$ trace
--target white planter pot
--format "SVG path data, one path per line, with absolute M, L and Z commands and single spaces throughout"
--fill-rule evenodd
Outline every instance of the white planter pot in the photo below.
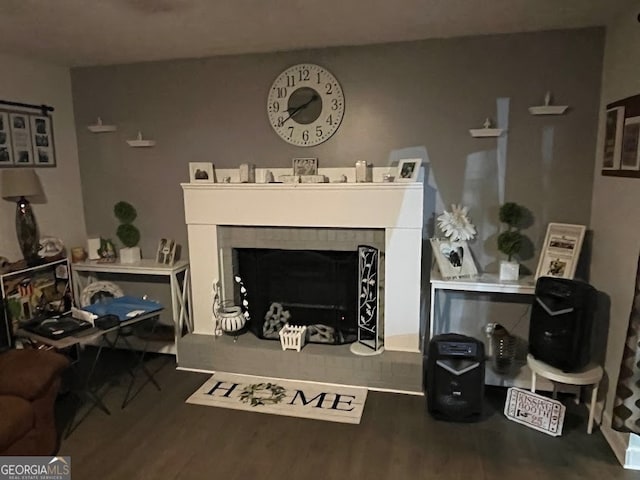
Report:
M 130 248 L 123 248 L 119 250 L 120 260 L 121 263 L 135 263 L 141 261 L 141 252 L 140 247 L 132 247 Z
M 500 273 L 499 275 L 500 281 L 518 281 L 519 277 L 519 263 L 512 261 L 500 261 Z

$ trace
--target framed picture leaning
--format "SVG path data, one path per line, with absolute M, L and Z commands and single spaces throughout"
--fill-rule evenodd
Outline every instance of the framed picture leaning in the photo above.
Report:
M 575 273 L 586 230 L 586 226 L 582 225 L 551 223 L 548 226 L 539 261 L 535 277 L 536 279 L 541 276 L 550 276 L 570 279 L 574 278 Z

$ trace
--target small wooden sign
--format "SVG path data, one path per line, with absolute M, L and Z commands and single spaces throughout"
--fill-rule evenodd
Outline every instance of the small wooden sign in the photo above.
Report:
M 504 414 L 509 419 L 552 436 L 561 436 L 566 407 L 560 402 L 532 392 L 512 387 L 508 389 L 507 398 L 505 403 Z

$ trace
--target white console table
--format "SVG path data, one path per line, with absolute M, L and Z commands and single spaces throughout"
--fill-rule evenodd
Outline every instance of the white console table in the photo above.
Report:
M 436 331 L 438 321 L 442 316 L 444 312 L 437 308 L 437 294 L 438 290 L 446 290 L 485 293 L 496 293 L 529 295 L 533 295 L 535 290 L 535 282 L 533 278 L 529 276 L 520 278 L 517 282 L 500 282 L 498 275 L 492 274 L 485 274 L 473 279 L 443 280 L 438 272 L 432 271 L 431 276 L 430 326 L 430 332 L 429 339 L 433 336 Z
M 535 279 L 530 276 L 520 278 L 517 282 L 500 282 L 498 275 L 484 274 L 476 278 L 470 279 L 444 280 L 437 271 L 431 271 L 431 278 L 430 315 L 429 340 L 436 334 L 442 333 L 439 328 L 446 313 L 439 303 L 438 296 L 438 291 L 454 291 L 478 293 L 511 294 L 532 296 L 535 291 Z M 528 386 L 530 382 L 530 372 L 525 365 L 522 371 L 512 382 L 513 386 Z M 491 383 L 506 385 L 505 381 L 495 379 Z M 542 387 L 551 387 L 550 383 L 545 383 Z
M 131 275 L 145 275 L 167 277 L 169 281 L 171 296 L 171 309 L 174 326 L 174 342 L 169 349 L 169 353 L 177 354 L 177 341 L 185 327 L 190 334 L 193 330 L 191 307 L 191 286 L 189 272 L 189 262 L 180 260 L 171 266 L 161 264 L 149 259 L 145 259 L 134 263 L 123 263 L 119 262 L 107 263 L 102 263 L 95 261 L 72 263 L 74 298 L 79 299 L 82 291 L 87 285 L 97 280 L 95 273 L 101 273 Z

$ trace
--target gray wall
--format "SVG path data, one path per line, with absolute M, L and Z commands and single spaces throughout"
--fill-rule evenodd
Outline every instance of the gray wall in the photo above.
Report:
M 56 66 L 30 59 L 2 54 L 0 58 L 0 62 L 4 67 L 4 72 L 0 79 L 0 90 L 4 100 L 36 104 L 47 104 L 53 106 L 56 110 L 52 113 L 54 138 L 56 151 L 56 168 L 36 168 L 43 188 L 44 198 L 32 199 L 32 205 L 41 236 L 52 236 L 62 239 L 69 253 L 72 247 L 85 245 L 86 235 L 83 214 L 83 202 L 80 184 L 80 173 L 73 110 L 70 73 L 68 68 Z M 15 220 L 16 202 L 2 199 L 0 203 L 0 254 L 13 262 L 23 258 L 16 238 Z
M 640 179 L 601 176 L 600 170 L 604 138 L 605 110 L 606 104 L 640 93 L 640 64 L 636 61 L 640 56 L 640 32 L 636 18 L 640 2 L 634 8 L 630 8 L 622 15 L 607 30 L 602 89 L 600 124 L 595 172 L 591 224 L 594 231 L 594 244 L 591 274 L 593 285 L 607 295 L 608 301 L 603 302 L 603 314 L 608 323 L 607 354 L 606 352 L 604 389 L 606 393 L 605 414 L 605 425 L 610 425 L 616 387 L 633 298 L 638 255 L 640 250 Z M 636 454 L 640 448 L 640 442 L 637 436 L 632 436 Z M 640 468 L 636 459 L 634 468 Z
M 262 167 L 289 166 L 293 157 L 317 156 L 321 166 L 351 166 L 361 158 L 383 167 L 400 148 L 425 147 L 444 203 L 461 202 L 475 158 L 496 157 L 496 139 L 471 139 L 467 129 L 480 127 L 486 117 L 496 118 L 497 98 L 510 99 L 506 173 L 505 199 L 520 202 L 532 210 L 537 222 L 527 233 L 538 245 L 549 220 L 588 224 L 589 218 L 604 32 L 600 29 L 577 30 L 424 41 L 360 47 L 351 47 L 72 69 L 72 79 L 86 220 L 88 233 L 114 236 L 116 225 L 112 212 L 113 203 L 124 198 L 136 206 L 140 214 L 136 223 L 142 233 L 143 256 L 153 257 L 159 237 L 170 236 L 186 247 L 186 232 L 180 183 L 188 180 L 188 162 L 211 161 L 218 167 L 235 167 L 247 161 Z M 342 126 L 330 140 L 316 147 L 303 148 L 287 145 L 272 130 L 266 117 L 266 93 L 277 74 L 294 63 L 315 62 L 328 68 L 341 82 L 346 98 L 346 113 Z M 558 103 L 572 106 L 567 116 L 535 117 L 528 114 L 527 107 L 541 104 L 546 90 L 551 90 Z M 470 206 L 475 223 L 497 223 L 497 200 Z M 139 130 L 158 143 L 154 149 L 132 149 L 125 144 Z M 86 131 L 98 116 L 119 126 L 116 133 L 96 135 Z M 495 237 L 474 246 L 476 253 L 486 251 L 495 253 Z M 480 262 L 482 268 L 496 269 L 490 257 Z M 535 271 L 537 252 L 526 264 Z M 486 181 L 496 182 L 491 172 Z

